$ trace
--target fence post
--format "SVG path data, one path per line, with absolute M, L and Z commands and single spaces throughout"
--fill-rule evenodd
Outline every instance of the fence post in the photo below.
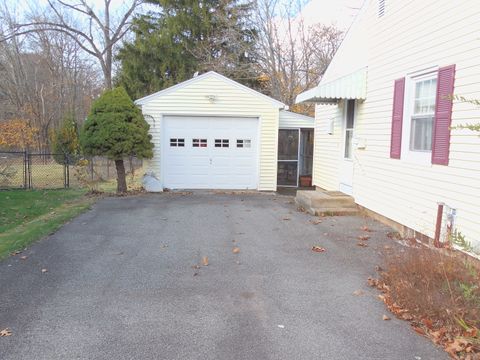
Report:
M 23 152 L 23 158 L 24 156 L 23 163 L 24 161 L 23 172 L 23 187 L 26 191 L 28 184 L 28 176 L 27 178 L 28 168 L 27 170 L 28 164 L 27 152 L 25 149 Z
M 32 168 L 31 159 L 31 154 L 27 152 L 26 157 L 27 155 L 27 177 L 28 189 L 31 189 L 32 187 L 32 181 L 31 166 Z
M 68 155 L 66 154 L 64 154 L 64 188 L 69 188 L 69 162 Z

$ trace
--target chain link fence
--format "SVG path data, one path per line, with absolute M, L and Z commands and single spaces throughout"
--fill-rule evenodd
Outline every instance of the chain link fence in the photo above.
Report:
M 87 159 L 69 159 L 62 154 L 52 154 L 6 151 L 0 151 L 0 189 L 55 189 L 72 187 L 81 187 L 88 186 L 93 183 L 107 182 L 116 178 L 116 170 L 114 161 L 108 159 L 103 157 L 95 157 Z M 132 157 L 124 159 L 125 170 L 127 174 L 132 175 L 136 174 L 142 168 L 143 164 L 142 160 Z
M 28 160 L 26 152 L 0 152 L 0 189 L 13 188 L 25 188 L 28 181 L 27 176 L 27 172 Z

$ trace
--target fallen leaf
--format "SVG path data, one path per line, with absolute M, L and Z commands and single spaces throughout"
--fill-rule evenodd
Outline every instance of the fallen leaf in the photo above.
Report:
M 290 218 L 286 217 L 281 220 L 287 221 L 292 220 Z
M 472 328 L 471 328 L 466 331 L 467 335 L 473 338 L 476 338 L 478 334 L 478 329 L 474 327 Z
M 25 256 L 21 256 L 20 258 L 21 260 L 25 260 L 29 257 Z
M 364 247 L 368 247 L 368 245 L 366 243 L 360 242 L 356 244 L 358 245 L 356 246 Z
M 198 272 L 194 272 L 193 276 L 196 276 L 200 274 Z
M 11 330 L 8 328 L 6 328 L 0 331 L 0 337 L 4 337 L 11 336 L 12 334 Z
M 416 332 L 421 335 L 426 335 L 425 331 L 422 328 L 414 326 L 413 328 L 415 332 Z
M 457 338 L 458 339 L 456 339 L 445 347 L 445 351 L 447 352 L 456 358 L 456 354 L 459 352 L 463 351 L 466 346 L 468 343 L 466 340 Z
M 317 219 L 313 220 L 310 220 L 310 223 L 314 224 L 312 225 L 317 225 L 323 222 L 321 221 L 323 220 Z
M 360 296 L 364 294 L 364 291 L 359 289 L 355 291 L 354 290 L 353 295 L 358 296 Z
M 236 254 L 240 252 L 240 248 L 238 247 L 234 247 L 232 250 L 233 253 Z
M 10 256 L 15 256 L 21 253 L 21 251 L 15 251 L 11 253 L 10 252 Z
M 362 235 L 358 236 L 358 239 L 361 241 L 365 241 L 370 239 L 370 236 L 368 235 Z
M 431 330 L 432 328 L 433 330 L 433 324 L 431 320 L 426 318 L 422 319 L 421 321 L 427 328 Z
M 42 274 L 43 273 L 47 273 L 45 272 L 49 271 L 45 268 L 41 269 Z
M 369 277 L 367 280 L 368 285 L 371 287 L 377 287 L 379 282 L 379 281 L 380 280 L 376 279 Z
M 207 256 L 204 256 L 202 260 L 202 264 L 205 266 L 208 266 L 209 264 L 209 260 Z
M 369 227 L 365 225 L 366 226 L 362 226 L 361 229 L 363 231 L 368 232 L 372 232 L 372 231 Z
M 386 320 L 391 320 L 391 318 L 384 314 L 382 317 L 383 320 L 388 321 Z
M 312 251 L 317 252 L 325 252 L 326 250 L 325 248 L 318 246 L 313 246 L 312 249 Z

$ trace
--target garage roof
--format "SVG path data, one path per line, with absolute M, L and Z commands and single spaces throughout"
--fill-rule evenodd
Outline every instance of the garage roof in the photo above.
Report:
M 279 119 L 279 127 L 284 129 L 289 128 L 314 128 L 315 119 L 312 117 L 284 110 L 281 109 Z
M 213 71 L 211 71 L 206 73 L 192 78 L 175 85 L 152 94 L 139 99 L 135 101 L 135 104 L 140 105 L 144 105 L 152 100 L 162 96 L 176 91 L 184 87 L 209 77 L 214 77 L 235 86 L 240 89 L 253 95 L 264 98 L 266 100 L 272 103 L 272 105 L 282 109 L 288 108 L 288 106 L 283 103 L 272 98 L 248 87 L 241 84 L 218 73 Z

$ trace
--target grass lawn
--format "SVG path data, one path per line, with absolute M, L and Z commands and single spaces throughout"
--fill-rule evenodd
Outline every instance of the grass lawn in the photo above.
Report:
M 12 252 L 24 248 L 34 241 L 39 239 L 55 231 L 68 221 L 88 208 L 94 201 L 94 199 L 85 197 L 85 190 L 79 189 L 60 190 L 34 190 L 30 191 L 22 190 L 18 190 L 0 191 L 0 259 Z

